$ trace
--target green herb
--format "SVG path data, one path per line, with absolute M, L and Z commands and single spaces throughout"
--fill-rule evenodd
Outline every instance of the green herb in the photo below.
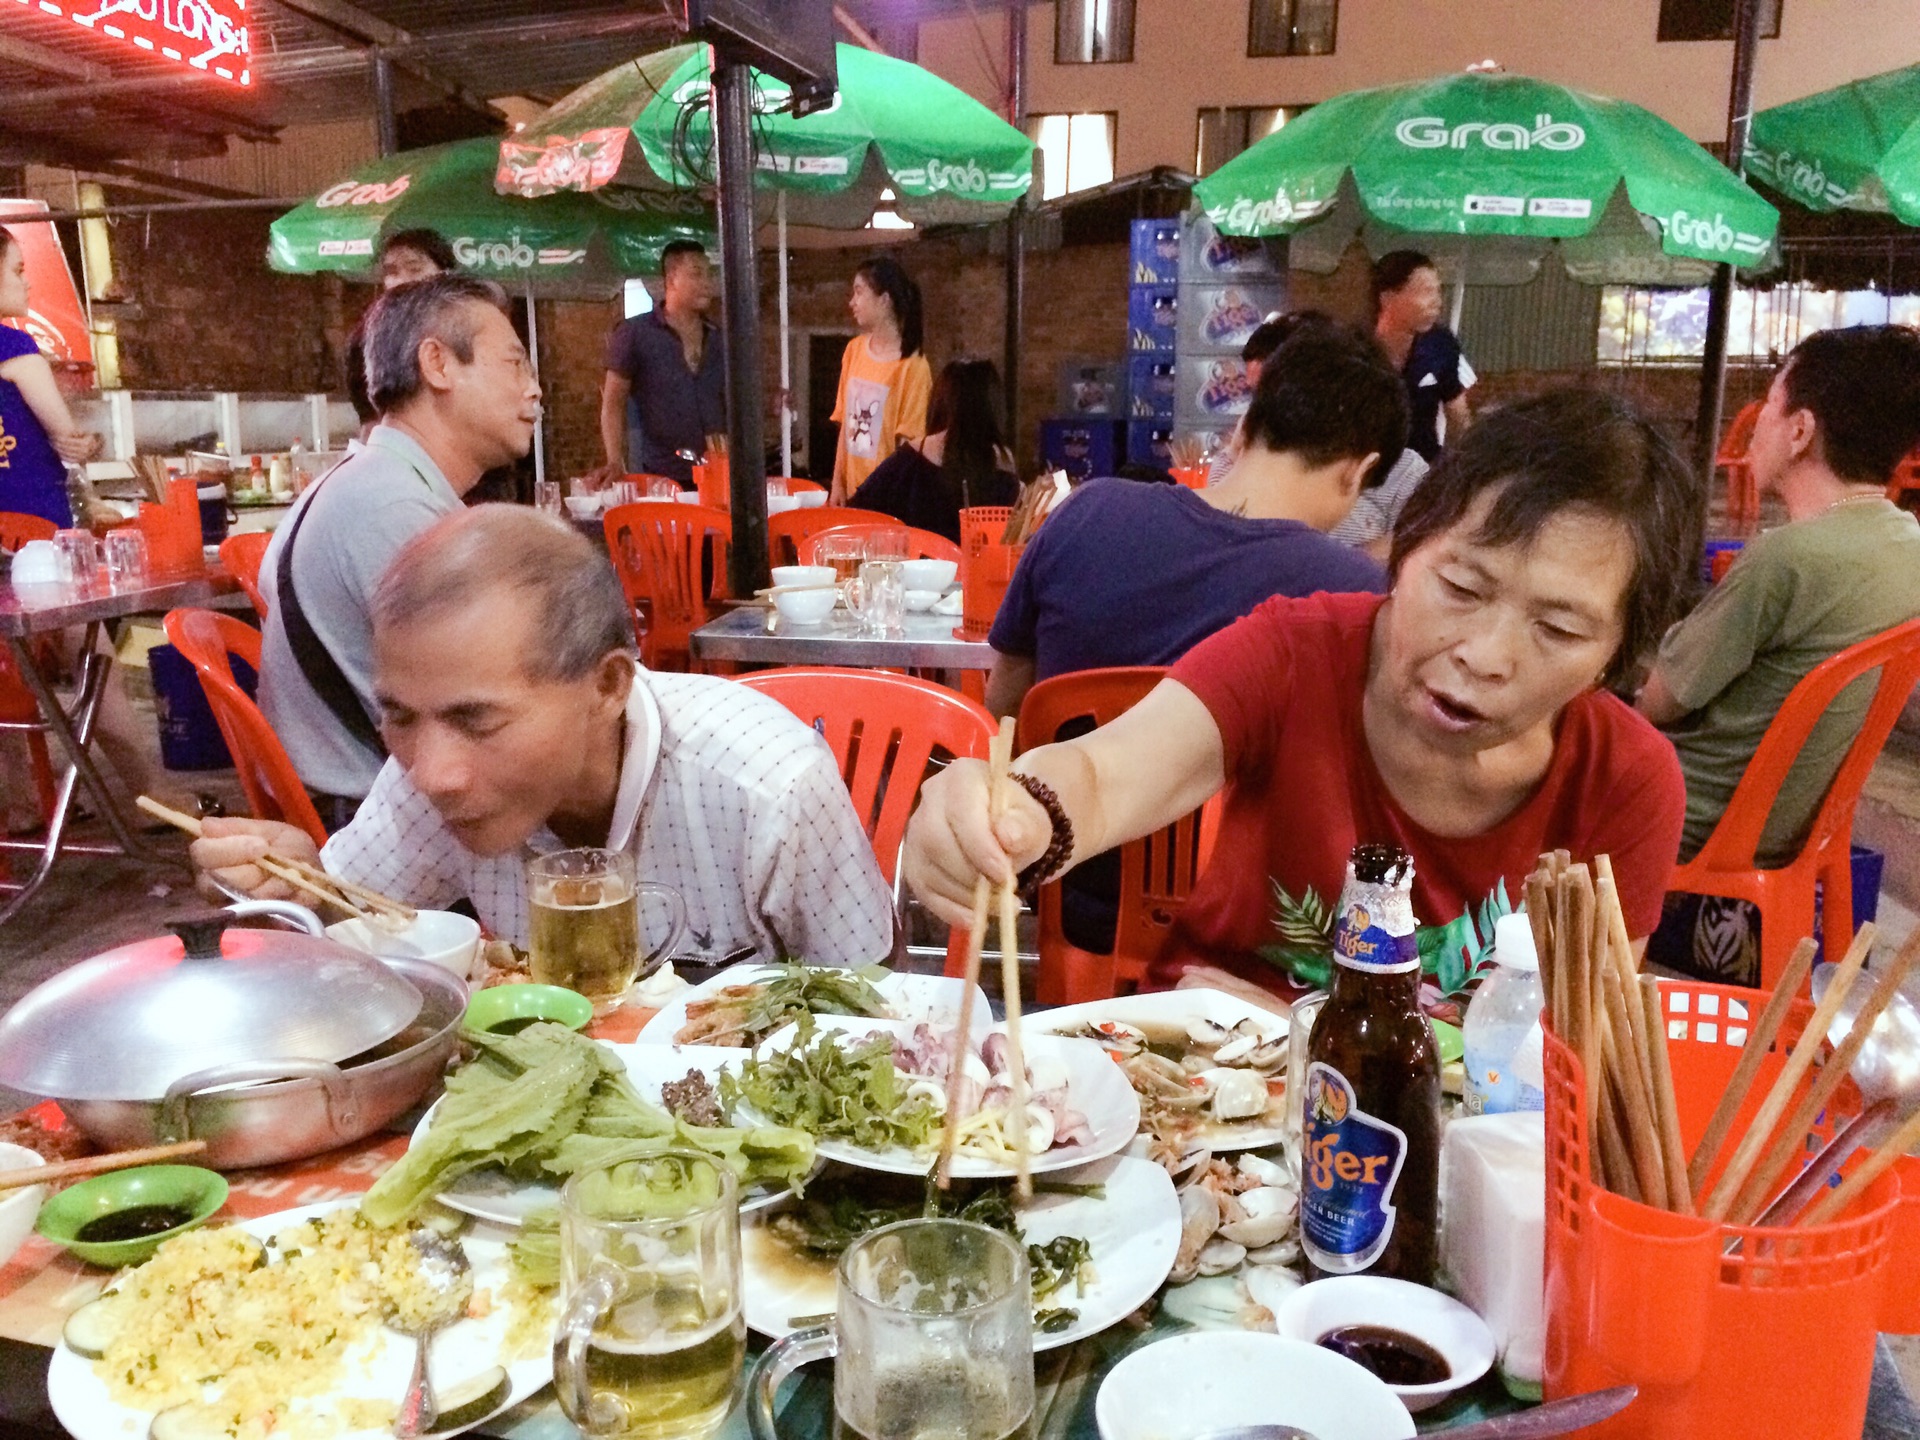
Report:
M 1087 1274 L 1091 1266 L 1091 1247 L 1084 1238 L 1072 1236 L 1060 1236 L 1045 1244 L 1029 1244 L 1027 1248 L 1035 1301 L 1048 1298 L 1071 1283 L 1077 1296 L 1084 1295 Z
M 1034 1328 L 1043 1333 L 1056 1333 L 1069 1329 L 1078 1320 L 1078 1310 L 1066 1308 L 1052 1308 L 1034 1311 Z
M 775 965 L 751 983 L 730 987 L 708 999 L 690 1003 L 687 1042 L 751 1046 L 803 1015 L 828 1014 L 886 1019 L 893 1013 L 871 981 L 888 973 L 880 966 L 857 969 L 809 965 L 796 960 Z
M 276 1344 L 265 1339 L 254 1342 L 254 1349 L 269 1358 L 278 1358 L 279 1352 Z
M 858 1040 L 837 1032 L 817 1033 L 811 1013 L 799 1017 L 796 1035 L 786 1050 L 746 1060 L 738 1070 L 721 1072 L 720 1097 L 731 1118 L 742 1100 L 768 1122 L 797 1128 L 819 1138 L 842 1140 L 865 1149 L 882 1150 L 896 1145 L 915 1150 L 933 1143 L 942 1117 L 928 1097 L 909 1098 L 893 1060 L 893 1037 L 884 1033 Z

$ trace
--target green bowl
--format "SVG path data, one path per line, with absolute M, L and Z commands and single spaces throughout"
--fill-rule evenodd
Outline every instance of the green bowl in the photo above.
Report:
M 128 1169 L 88 1178 L 58 1193 L 41 1207 L 35 1226 L 40 1235 L 61 1245 L 86 1262 L 111 1269 L 144 1262 L 165 1241 L 205 1222 L 221 1208 L 228 1196 L 228 1184 L 222 1176 L 207 1169 L 183 1165 L 153 1165 Z M 186 1208 L 192 1217 L 186 1222 L 164 1232 L 121 1241 L 82 1242 L 77 1236 L 81 1228 L 93 1220 L 123 1210 L 146 1205 L 172 1205 Z
M 463 1017 L 463 1028 L 487 1033 L 516 1020 L 529 1022 L 537 1020 L 551 1021 L 578 1031 L 593 1019 L 593 1004 L 583 995 L 562 987 L 540 984 L 506 984 L 478 991 L 473 995 Z

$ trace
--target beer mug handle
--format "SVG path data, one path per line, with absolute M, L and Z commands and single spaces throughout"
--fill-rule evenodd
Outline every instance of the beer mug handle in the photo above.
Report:
M 609 1396 L 597 1408 L 587 1374 L 585 1351 L 600 1316 L 615 1302 L 619 1283 L 613 1270 L 602 1267 L 592 1272 L 571 1296 L 556 1332 L 553 1350 L 553 1373 L 557 1396 L 568 1419 L 585 1434 L 612 1434 L 624 1429 L 628 1421 L 623 1408 Z
M 841 582 L 840 588 L 842 603 L 854 620 L 864 623 L 865 617 L 864 611 L 869 603 L 867 588 L 861 579 L 857 576 Z
M 833 1358 L 837 1351 L 835 1328 L 830 1318 L 824 1323 L 795 1331 L 775 1341 L 756 1362 L 749 1378 L 746 1408 L 751 1440 L 779 1440 L 775 1419 L 775 1407 L 780 1387 L 796 1369 L 815 1360 Z
M 636 883 L 636 894 L 640 897 L 661 897 L 666 900 L 671 918 L 668 937 L 663 943 L 642 957 L 636 978 L 644 978 L 652 973 L 665 958 L 677 949 L 686 931 L 686 911 L 683 899 L 676 890 L 663 884 L 645 881 Z
M 1298 1149 L 1304 1130 L 1304 1106 L 1310 1039 L 1314 1024 L 1331 995 L 1325 991 L 1315 991 L 1292 1002 L 1289 1042 L 1286 1125 Z

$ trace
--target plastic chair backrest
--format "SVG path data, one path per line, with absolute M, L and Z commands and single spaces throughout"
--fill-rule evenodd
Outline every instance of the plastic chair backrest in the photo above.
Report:
M 798 557 L 809 541 L 821 531 L 845 525 L 873 524 L 875 512 L 846 506 L 822 506 L 792 510 L 768 517 L 769 556 L 771 565 L 788 565 L 800 563 Z
M 1895 469 L 1887 486 L 1886 497 L 1899 504 L 1907 492 L 1920 487 L 1920 448 L 1903 457 Z
M 1138 985 L 1162 946 L 1211 851 L 1219 814 L 1216 800 L 1158 832 L 1122 846 L 1119 904 L 1112 952 L 1105 956 L 1082 950 L 1067 940 L 1062 929 L 1060 886 L 1057 882 L 1042 886 L 1038 911 L 1040 967 L 1036 992 L 1042 1004 L 1075 1003 L 1111 996 L 1123 981 Z M 1017 739 L 1019 751 L 1054 742 L 1062 728 L 1079 719 L 1106 725 L 1144 698 L 1168 673 L 1161 667 L 1123 667 L 1071 673 L 1037 683 L 1026 693 L 1019 716 Z
M 259 584 L 259 576 L 265 552 L 272 537 L 270 532 L 253 532 L 228 536 L 218 547 L 219 559 L 228 572 L 237 580 L 249 598 L 261 620 L 267 619 L 267 606 Z
M 177 609 L 167 613 L 163 623 L 170 643 L 195 666 L 201 685 L 236 766 L 244 794 L 255 818 L 283 821 L 305 830 L 317 846 L 325 843 L 328 835 L 280 740 L 255 702 L 246 695 L 234 675 L 229 655 L 237 655 L 259 672 L 261 633 L 232 616 L 201 609 Z
M 1738 411 L 1725 432 L 1714 461 L 1716 467 L 1744 462 L 1751 442 L 1759 414 L 1764 404 L 1763 399 L 1749 402 Z
M 873 522 L 864 524 L 844 524 L 817 531 L 800 547 L 806 564 L 817 563 L 815 547 L 828 535 L 857 535 L 862 537 L 881 531 L 905 531 L 908 537 L 908 559 L 952 560 L 957 566 L 961 557 L 959 545 L 936 533 L 919 528 L 884 522 Z
M 817 482 L 799 477 L 768 477 L 771 479 L 784 479 L 787 487 L 787 494 L 794 495 L 808 493 L 825 493 L 827 487 Z
M 690 663 L 690 634 L 707 619 L 702 567 L 709 540 L 713 540 L 715 577 L 725 576 L 727 547 L 731 537 L 731 517 L 724 511 L 704 506 L 641 502 L 611 508 L 602 519 L 610 556 L 630 606 L 643 663 L 650 669 L 683 668 Z M 638 607 L 648 608 L 644 624 Z
M 984 759 L 997 728 L 984 706 L 938 684 L 884 672 L 821 667 L 765 671 L 740 677 L 739 681 L 777 700 L 823 735 L 832 750 L 887 882 L 893 884 L 904 834 L 930 759 L 937 751 L 956 758 Z
M 58 527 L 52 522 L 40 516 L 18 512 L 0 511 L 0 550 L 11 552 L 34 540 L 52 540 L 58 532 Z

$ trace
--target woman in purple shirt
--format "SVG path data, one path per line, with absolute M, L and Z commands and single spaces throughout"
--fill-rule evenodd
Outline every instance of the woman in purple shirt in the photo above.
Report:
M 99 448 L 99 438 L 79 431 L 55 382 L 52 369 L 29 332 L 0 324 L 0 511 L 33 514 L 64 528 L 74 524 L 65 484 L 65 462 L 86 462 Z M 25 319 L 30 315 L 25 250 L 10 232 L 0 227 L 0 318 Z

